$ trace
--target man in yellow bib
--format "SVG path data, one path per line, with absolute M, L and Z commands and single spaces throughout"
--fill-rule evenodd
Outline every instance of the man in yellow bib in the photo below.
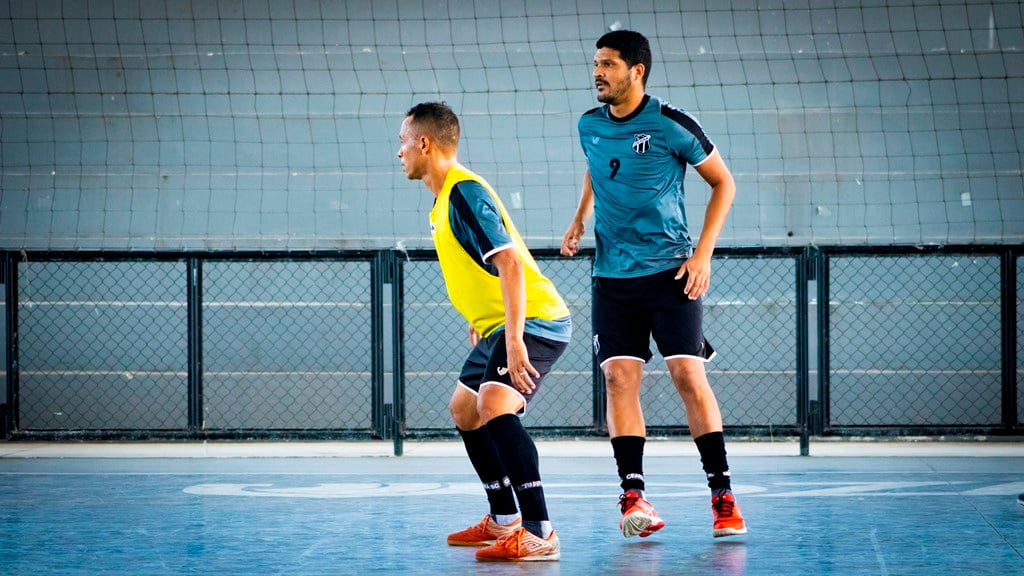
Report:
M 399 133 L 400 147 L 397 155 L 409 180 L 421 180 L 436 197 L 430 216 L 431 232 L 451 303 L 468 320 L 472 349 L 463 366 L 450 402 L 450 412 L 488 497 L 490 512 L 477 524 L 448 536 L 447 543 L 459 546 L 486 546 L 476 551 L 478 561 L 552 561 L 560 558 L 560 544 L 548 517 L 535 444 L 518 419 L 546 375 L 567 347 L 572 329 L 569 310 L 553 285 L 540 271 L 495 192 L 486 181 L 457 162 L 457 150 L 460 131 L 458 116 L 444 102 L 419 103 L 408 111 Z

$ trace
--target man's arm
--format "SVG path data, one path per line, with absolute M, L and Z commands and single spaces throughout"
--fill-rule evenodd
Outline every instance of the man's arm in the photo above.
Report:
M 576 213 L 568 229 L 563 238 L 560 250 L 561 255 L 566 256 L 574 256 L 579 250 L 579 243 L 585 229 L 584 222 L 593 215 L 594 204 L 592 184 L 589 169 L 585 173 L 582 188 L 582 192 Z
M 683 289 L 690 299 L 698 299 L 706 293 L 710 285 L 711 259 L 717 239 L 723 227 L 735 195 L 736 187 L 730 171 L 716 148 L 709 158 L 694 168 L 713 189 L 707 206 L 704 222 L 697 245 L 692 256 L 680 268 L 675 277 L 678 280 L 688 273 L 686 285 Z
M 530 362 L 523 338 L 525 325 L 526 297 L 524 266 L 513 246 L 492 255 L 489 260 L 498 269 L 506 315 L 505 324 L 505 336 L 507 355 L 507 366 L 512 384 L 519 392 L 528 393 L 534 389 L 535 385 L 530 376 L 540 377 L 539 373 Z

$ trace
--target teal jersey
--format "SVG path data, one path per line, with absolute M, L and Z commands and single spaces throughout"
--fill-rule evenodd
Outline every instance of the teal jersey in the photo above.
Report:
M 698 165 L 707 160 L 715 148 L 697 121 L 691 115 L 653 96 L 645 95 L 643 102 L 632 114 L 623 118 L 612 117 L 608 104 L 584 113 L 578 124 L 580 143 L 587 159 L 594 195 L 594 229 L 596 241 L 594 276 L 624 278 L 644 276 L 679 267 L 692 252 L 693 242 L 689 234 L 684 206 L 683 181 L 687 165 Z

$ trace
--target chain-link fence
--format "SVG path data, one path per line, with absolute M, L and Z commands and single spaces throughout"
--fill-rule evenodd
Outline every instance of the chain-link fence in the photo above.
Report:
M 17 428 L 28 432 L 59 431 L 236 433 L 287 431 L 329 431 L 373 435 L 373 399 L 370 260 L 246 260 L 215 258 L 205 262 L 184 258 L 175 260 L 79 261 L 26 261 L 18 264 L 18 353 Z M 200 310 L 198 326 L 190 327 L 189 308 Z M 191 406 L 199 407 L 195 419 L 189 416 Z M 190 295 L 189 281 L 201 284 Z M 190 265 L 203 273 L 188 276 Z
M 998 255 L 925 255 L 834 258 L 830 270 L 831 297 L 830 302 L 830 418 L 833 426 L 919 426 L 998 425 L 1001 420 L 1000 259 Z
M 432 260 L 410 260 L 403 264 L 405 299 L 405 354 L 406 426 L 410 433 L 452 432 L 453 428 L 448 411 L 448 403 L 461 368 L 470 349 L 467 323 L 450 305 L 438 264 Z M 590 346 L 591 340 L 590 285 L 591 263 L 590 259 L 541 259 L 539 263 L 545 273 L 558 288 L 570 310 L 573 322 L 573 338 L 568 348 L 543 383 L 541 391 L 531 403 L 524 417 L 525 425 L 535 428 L 591 430 L 598 426 L 594 413 L 594 371 Z
M 716 351 L 716 355 L 706 366 L 708 377 L 721 406 L 723 422 L 726 426 L 771 430 L 797 427 L 796 398 L 796 342 L 797 336 L 795 278 L 796 259 L 792 257 L 728 257 L 716 261 L 711 287 L 704 301 L 704 334 Z M 658 427 L 676 427 L 687 424 L 681 401 L 664 366 L 664 362 L 652 343 L 655 356 L 647 366 L 642 392 L 642 404 L 648 425 Z
M 1022 267 L 1022 257 L 1010 257 L 1016 269 L 1016 276 L 1010 275 L 1015 287 L 1015 310 L 1016 314 L 1011 316 L 1015 322 L 1016 330 L 1015 334 L 1016 344 L 1016 360 L 1013 364 L 1013 375 L 1012 382 L 1008 384 L 1004 380 L 1004 388 L 1016 386 L 1017 394 L 1016 398 L 1017 402 L 1016 422 L 1024 425 L 1024 373 L 1024 267 Z M 1004 330 L 1012 331 L 1012 327 L 1004 327 Z M 1007 358 L 1003 358 L 1004 363 L 1011 360 Z
M 203 266 L 203 428 L 220 430 L 253 429 L 295 430 L 314 429 L 370 430 L 372 425 L 372 363 L 370 262 L 312 261 L 215 261 Z
M 172 430 L 186 427 L 187 335 L 185 267 L 183 261 L 73 262 L 26 262 L 19 266 L 19 339 L 18 426 L 25 430 Z
M 341 252 L 325 253 L 193 254 L 3 253 L 7 329 L 2 380 L 6 401 L 5 417 L 15 437 L 104 435 L 118 437 L 354 437 L 369 438 L 454 436 L 447 405 L 469 346 L 465 321 L 451 308 L 435 256 L 430 252 Z M 1024 387 L 1019 386 L 1024 349 L 1021 248 L 967 247 L 960 250 L 720 249 L 715 260 L 712 287 L 705 301 L 705 333 L 719 354 L 706 366 L 729 432 L 748 435 L 857 434 L 893 431 L 1020 433 L 1024 414 Z M 537 260 L 568 303 L 574 322 L 574 339 L 528 410 L 523 422 L 538 433 L 553 435 L 605 435 L 604 386 L 591 352 L 591 253 L 570 260 L 541 250 Z M 687 434 L 686 414 L 659 355 L 646 366 L 641 400 L 651 434 Z M 814 411 L 801 404 L 809 398 L 819 406 Z M 799 358 L 818 358 L 816 367 Z

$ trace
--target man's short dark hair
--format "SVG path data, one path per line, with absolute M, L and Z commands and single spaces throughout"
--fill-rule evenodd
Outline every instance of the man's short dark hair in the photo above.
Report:
M 610 48 L 618 51 L 621 57 L 630 68 L 639 63 L 644 65 L 644 74 L 642 81 L 645 87 L 651 70 L 652 56 L 649 41 L 643 34 L 629 30 L 615 30 L 605 34 L 596 41 L 596 48 Z
M 410 117 L 419 130 L 431 137 L 441 144 L 456 149 L 460 135 L 460 126 L 458 117 L 452 109 L 444 102 L 425 102 L 417 104 L 408 110 L 406 116 Z

